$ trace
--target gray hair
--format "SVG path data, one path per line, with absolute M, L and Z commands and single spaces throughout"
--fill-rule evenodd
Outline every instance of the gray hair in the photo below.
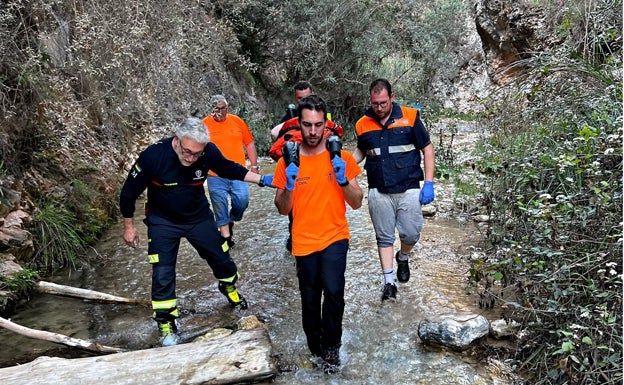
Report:
M 179 125 L 177 129 L 175 134 L 180 141 L 184 138 L 188 138 L 198 143 L 206 144 L 210 141 L 210 137 L 207 128 L 201 120 L 195 117 L 189 117 L 183 122 Z
M 228 101 L 227 100 L 223 95 L 217 94 L 218 95 L 213 95 L 210 100 L 210 104 L 214 106 L 216 104 L 221 102 L 225 103 L 226 107 L 228 105 Z

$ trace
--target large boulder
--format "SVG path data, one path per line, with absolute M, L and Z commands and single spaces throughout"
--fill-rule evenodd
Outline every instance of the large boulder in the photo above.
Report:
M 448 314 L 438 316 L 433 320 L 426 319 L 420 322 L 418 328 L 418 336 L 424 344 L 431 344 L 444 346 L 454 350 L 461 351 L 469 348 L 472 343 L 488 335 L 490 329 L 488 320 L 481 315 L 473 314 Z

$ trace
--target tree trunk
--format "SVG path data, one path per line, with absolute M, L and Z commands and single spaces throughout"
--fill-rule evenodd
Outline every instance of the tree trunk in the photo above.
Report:
M 277 373 L 267 329 L 255 329 L 253 330 L 239 330 L 226 336 L 219 336 L 199 342 L 181 344 L 174 346 L 141 350 L 103 356 L 72 359 L 41 357 L 29 363 L 0 369 L 0 378 L 3 383 L 14 385 L 47 384 L 80 385 L 88 384 L 109 385 L 142 385 L 165 384 L 173 385 L 228 384 L 254 383 L 261 381 L 270 381 Z

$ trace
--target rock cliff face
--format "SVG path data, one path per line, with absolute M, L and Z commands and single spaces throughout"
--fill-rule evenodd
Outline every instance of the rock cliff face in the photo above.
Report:
M 468 8 L 464 26 L 465 34 L 458 49 L 450 53 L 450 60 L 446 68 L 440 69 L 436 77 L 431 82 L 432 93 L 444 96 L 444 107 L 462 112 L 481 111 L 484 107 L 481 101 L 495 92 L 496 88 L 511 81 L 523 71 L 522 60 L 529 58 L 539 52 L 563 43 L 562 39 L 557 37 L 555 30 L 563 17 L 560 13 L 564 12 L 559 4 L 551 4 L 551 8 L 558 10 L 553 14 L 535 6 L 535 2 L 503 0 L 476 0 Z
M 431 92 L 435 95 L 442 96 L 444 108 L 456 110 L 460 112 L 466 112 L 481 111 L 483 107 L 480 100 L 488 96 L 493 83 L 489 77 L 485 54 L 476 27 L 474 15 L 469 11 L 464 19 L 463 29 L 465 33 L 458 48 L 452 52 L 448 53 L 449 61 L 444 67 L 440 69 L 431 81 Z
M 11 180 L 5 178 L 0 181 L 0 277 L 11 277 L 22 270 L 22 268 L 17 261 L 21 258 L 29 258 L 34 253 L 32 234 L 26 230 L 23 225 L 31 220 L 31 216 L 27 213 L 28 207 L 24 207 L 21 195 L 18 191 L 12 188 L 19 188 L 19 186 L 14 186 Z M 6 315 L 11 312 L 17 298 L 14 294 L 9 291 L 0 289 L 0 315 Z
M 522 65 L 508 69 L 511 64 L 527 58 L 538 52 L 564 42 L 554 33 L 555 23 L 560 16 L 556 14 L 549 19 L 543 9 L 535 6 L 535 2 L 505 0 L 479 0 L 474 2 L 473 8 L 475 25 L 485 56 L 485 60 L 489 77 L 494 83 L 503 84 L 514 78 L 518 71 L 522 71 Z M 557 9 L 564 9 L 556 4 L 550 4 Z

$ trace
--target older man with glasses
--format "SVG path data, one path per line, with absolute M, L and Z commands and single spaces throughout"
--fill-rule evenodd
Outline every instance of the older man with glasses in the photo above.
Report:
M 408 282 L 410 278 L 409 255 L 414 246 L 418 242 L 423 224 L 421 205 L 430 204 L 434 199 L 434 181 L 435 163 L 434 150 L 428 133 L 420 118 L 420 110 L 395 104 L 390 82 L 385 79 L 375 79 L 369 88 L 371 106 L 356 124 L 357 146 L 353 153 L 357 163 L 366 158 L 365 166 L 369 188 L 368 197 L 369 211 L 376 235 L 377 247 L 384 279 L 381 301 L 396 300 L 397 287 L 394 281 L 393 258 L 397 260 L 397 277 L 400 282 Z M 395 228 L 399 232 L 400 246 L 398 251 L 394 254 Z M 421 166 L 421 152 L 424 159 L 424 174 Z
M 258 158 L 253 135 L 248 126 L 239 116 L 228 112 L 228 102 L 223 95 L 215 95 L 211 97 L 212 113 L 204 118 L 203 122 L 209 131 L 212 143 L 216 145 L 225 157 L 246 167 L 246 158 L 249 158 L 251 172 L 259 173 Z M 242 220 L 243 215 L 249 204 L 249 192 L 248 185 L 240 181 L 220 177 L 213 172 L 209 172 L 207 183 L 209 193 L 217 224 L 221 234 L 227 242 L 229 248 L 233 248 L 235 243 L 233 239 L 233 229 L 234 223 Z
M 152 266 L 152 283 L 151 294 L 153 314 L 162 338 L 163 346 L 175 345 L 178 341 L 176 320 L 179 316 L 176 294 L 176 260 L 182 236 L 196 249 L 200 257 L 206 260 L 218 282 L 218 289 L 225 296 L 232 307 L 246 309 L 248 305 L 244 297 L 238 293 L 235 284 L 239 277 L 236 265 L 229 255 L 227 243 L 220 235 L 207 199 L 203 185 L 210 169 L 225 178 L 271 186 L 272 176 L 252 172 L 235 162 L 225 158 L 214 144 L 209 142 L 210 137 L 203 122 L 196 118 L 188 118 L 178 127 L 174 136 L 161 140 L 142 151 L 130 170 L 120 194 L 120 206 L 124 228 L 123 239 L 127 245 L 134 248 L 140 243 L 134 223 L 135 201 L 147 188 L 147 197 L 144 222 L 147 226 L 148 246 L 148 261 Z

